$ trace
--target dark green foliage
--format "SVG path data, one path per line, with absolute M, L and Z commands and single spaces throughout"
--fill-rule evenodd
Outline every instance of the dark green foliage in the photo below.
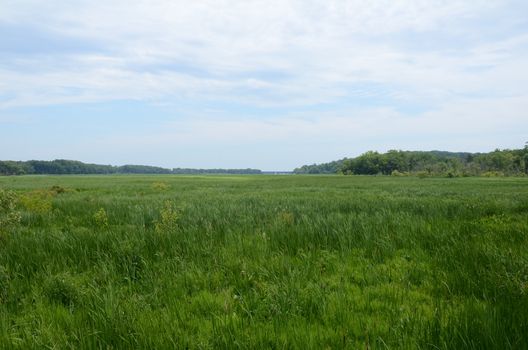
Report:
M 10 284 L 9 279 L 9 275 L 4 267 L 0 265 L 0 304 L 7 302 L 9 294 L 9 286 Z
M 294 169 L 293 173 L 300 174 L 334 174 L 338 172 L 342 169 L 344 161 L 347 161 L 347 157 L 343 159 L 327 163 L 307 165 L 303 165 L 302 167 Z
M 49 211 L 36 210 L 39 206 L 14 206 L 22 213 L 22 220 L 11 227 L 10 239 L 0 241 L 0 349 L 94 349 L 234 349 L 274 348 L 339 349 L 524 349 L 528 343 L 528 178 L 444 178 L 333 176 L 26 176 L 0 178 L 0 187 L 21 198 L 35 198 L 35 194 L 53 192 Z
M 115 166 L 107 165 L 89 164 L 71 160 L 62 160 L 44 161 L 33 160 L 25 162 L 19 161 L 0 161 L 0 175 L 48 174 L 142 174 L 260 174 L 262 171 L 255 169 L 183 169 L 177 168 L 173 170 L 159 167 L 139 165 L 131 165 Z
M 51 185 L 50 191 L 51 191 L 58 195 L 66 192 L 66 189 L 62 187 L 57 185 L 53 185 L 52 187 Z
M 51 276 L 47 278 L 44 282 L 43 289 L 43 294 L 49 301 L 53 303 L 57 303 L 67 307 L 73 307 L 80 299 L 80 294 L 76 286 L 71 277 L 66 274 L 56 276 Z
M 528 174 L 528 146 L 523 149 L 511 150 L 498 150 L 488 153 L 475 153 L 432 151 L 428 152 L 391 150 L 385 153 L 369 151 L 355 158 L 351 158 L 318 165 L 314 164 L 295 169 L 294 172 L 300 174 L 315 174 L 338 173 L 364 175 L 386 175 L 421 174 L 425 176 L 440 176 L 451 177 L 485 175 L 485 176 L 524 175 Z
M 12 191 L 6 191 L 0 188 L 0 240 L 4 239 L 9 232 L 20 223 L 21 219 L 21 215 L 17 208 L 18 200 L 18 196 Z
M 0 161 L 0 175 L 22 175 L 27 173 L 29 169 L 23 162 L 7 161 Z

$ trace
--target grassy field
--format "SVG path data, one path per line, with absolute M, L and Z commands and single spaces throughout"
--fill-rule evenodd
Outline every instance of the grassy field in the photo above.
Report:
M 0 178 L 0 188 L 17 192 L 21 223 L 4 227 L 0 243 L 0 348 L 40 349 L 119 348 L 251 348 L 341 348 L 520 349 L 528 347 L 528 178 L 464 178 L 452 179 L 340 176 L 44 176 Z

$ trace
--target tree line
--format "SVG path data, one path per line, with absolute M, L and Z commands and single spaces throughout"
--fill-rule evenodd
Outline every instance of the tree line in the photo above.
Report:
M 160 167 L 140 165 L 126 165 L 120 166 L 104 165 L 84 163 L 79 161 L 58 159 L 51 161 L 32 160 L 28 161 L 0 161 L 0 175 L 22 175 L 43 174 L 52 175 L 75 174 L 259 174 L 262 172 L 257 169 L 180 169 L 182 168 L 169 169 Z
M 462 176 L 520 176 L 528 174 L 528 145 L 522 149 L 497 149 L 492 152 L 484 153 L 430 151 L 413 151 L 391 150 L 385 153 L 381 153 L 374 151 L 369 151 L 354 158 L 346 158 L 328 163 L 307 165 L 295 169 L 293 173 L 302 174 L 329 174 L 333 173 L 367 175 L 389 175 L 402 176 L 406 175 L 455 177 Z

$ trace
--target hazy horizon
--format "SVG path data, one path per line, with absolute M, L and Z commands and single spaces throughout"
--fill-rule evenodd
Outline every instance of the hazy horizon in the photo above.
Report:
M 322 163 L 358 155 L 368 150 L 434 150 L 464 152 L 488 152 L 498 148 L 522 148 L 528 140 L 528 19 L 528 3 L 523 1 L 322 1 L 203 1 L 199 2 L 165 1 L 55 1 L 0 1 L 0 160 L 67 159 L 99 164 L 137 164 L 176 168 L 253 168 L 268 171 L 289 171 L 304 164 Z

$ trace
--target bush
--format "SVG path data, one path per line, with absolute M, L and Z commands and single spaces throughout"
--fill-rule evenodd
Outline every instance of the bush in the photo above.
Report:
M 397 170 L 393 170 L 391 174 L 391 176 L 402 177 L 402 176 L 406 176 L 409 174 L 405 172 L 401 172 Z
M 155 224 L 155 229 L 157 233 L 172 231 L 177 228 L 180 217 L 180 212 L 171 201 L 165 201 L 164 206 L 160 213 L 160 218 Z
M 55 185 L 51 187 L 50 190 L 51 191 L 58 195 L 59 194 L 65 193 L 66 191 L 66 189 L 60 186 L 56 185 Z
M 425 171 L 420 171 L 416 173 L 416 176 L 419 178 L 425 178 L 429 176 L 429 173 Z
M 61 304 L 67 307 L 72 307 L 78 302 L 80 298 L 80 294 L 77 287 L 68 275 L 61 275 L 59 276 L 54 276 L 50 277 L 46 280 L 44 284 L 44 288 L 43 292 L 50 302 L 54 303 Z
M 106 212 L 104 208 L 100 208 L 97 212 L 94 213 L 93 218 L 95 223 L 97 227 L 102 228 L 107 228 L 109 225 L 108 217 Z
M 0 266 L 0 304 L 4 303 L 7 301 L 9 294 L 9 275 L 6 270 L 3 266 Z
M 171 186 L 164 182 L 154 182 L 151 187 L 152 187 L 152 189 L 159 191 L 165 191 L 169 189 L 170 187 Z
M 294 214 L 291 212 L 287 211 L 283 211 L 279 213 L 278 214 L 278 219 L 280 223 L 287 226 L 291 226 L 294 224 L 295 220 Z
M 503 172 L 497 171 L 488 171 L 484 173 L 481 175 L 484 177 L 503 177 L 505 176 Z
M 12 191 L 8 191 L 0 190 L 0 238 L 10 230 L 15 227 L 20 223 L 21 219 L 21 214 L 16 210 L 16 206 L 18 201 L 17 195 Z
M 23 207 L 28 211 L 34 213 L 43 215 L 51 212 L 52 208 L 52 200 L 56 193 L 52 191 L 46 190 L 35 190 L 25 194 L 20 198 L 20 202 Z

